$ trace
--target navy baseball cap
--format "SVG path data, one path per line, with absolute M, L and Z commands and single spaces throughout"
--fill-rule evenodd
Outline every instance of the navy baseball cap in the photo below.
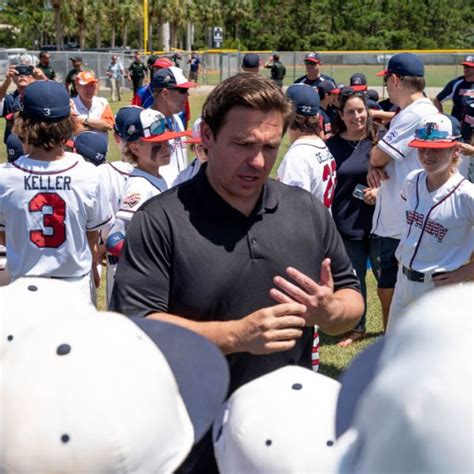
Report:
M 331 93 L 336 87 L 335 83 L 331 81 L 322 81 L 317 87 L 318 91 L 326 94 Z
M 351 76 L 350 81 L 350 87 L 351 87 L 356 91 L 366 91 L 367 89 L 367 81 L 366 76 L 362 73 L 355 73 Z
M 130 105 L 122 107 L 118 110 L 115 116 L 114 129 L 114 133 L 121 138 L 125 138 L 124 123 L 125 125 L 128 115 L 134 113 L 135 108 L 138 114 L 143 108 L 135 105 Z
M 391 57 L 385 70 L 381 71 L 376 74 L 378 76 L 385 76 L 390 74 L 394 74 L 398 76 L 403 76 L 424 77 L 424 66 L 422 61 L 417 55 L 410 53 L 401 53 Z
M 242 63 L 242 67 L 249 68 L 255 68 L 260 66 L 260 58 L 258 54 L 254 53 L 246 53 L 243 58 Z
M 88 161 L 97 166 L 105 162 L 108 149 L 108 144 L 106 138 L 101 133 L 90 131 L 84 131 L 77 136 L 74 141 L 74 147 L 75 151 L 84 157 Z
M 71 61 L 78 62 L 82 63 L 83 62 L 83 58 L 80 56 L 73 56 L 75 57 L 70 57 L 69 60 Z
M 188 81 L 184 75 L 182 69 L 175 67 L 169 67 L 157 71 L 153 76 L 152 85 L 154 90 L 163 89 L 170 89 L 179 88 L 188 89 L 197 86 L 196 82 Z
M 464 58 L 463 62 L 461 62 L 462 65 L 470 67 L 474 67 L 474 55 L 469 55 Z
M 189 135 L 189 131 L 177 132 L 169 130 L 168 124 L 165 116 L 156 110 L 139 108 L 130 109 L 124 121 L 123 128 L 123 139 L 129 142 L 140 140 L 150 142 L 165 142 L 169 140 Z
M 321 62 L 321 57 L 319 53 L 315 52 L 310 52 L 312 53 L 308 53 L 305 57 L 304 62 L 310 62 L 320 64 Z
M 368 89 L 366 93 L 368 99 L 374 101 L 374 102 L 378 102 L 379 100 L 379 93 L 374 89 Z
M 296 114 L 304 116 L 314 116 L 318 114 L 320 103 L 319 95 L 315 88 L 305 84 L 294 84 L 289 86 L 286 92 L 287 97 L 295 104 Z
M 24 154 L 24 150 L 23 145 L 19 138 L 16 134 L 12 132 L 9 135 L 6 141 L 7 155 L 7 159 L 9 163 L 13 162 L 17 159 Z
M 24 94 L 20 104 L 21 117 L 40 120 L 48 122 L 58 122 L 68 117 L 71 111 L 70 98 L 64 86 L 57 82 L 44 80 L 40 80 L 32 83 L 25 88 Z

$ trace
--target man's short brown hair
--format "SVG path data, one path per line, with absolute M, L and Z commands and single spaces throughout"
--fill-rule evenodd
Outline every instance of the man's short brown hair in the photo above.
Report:
M 400 81 L 406 89 L 408 89 L 413 92 L 423 92 L 425 88 L 426 84 L 424 77 L 406 76 L 398 76 Z
M 31 146 L 41 148 L 48 151 L 58 146 L 63 146 L 66 141 L 77 131 L 77 125 L 73 118 L 70 116 L 58 122 L 47 122 L 35 119 L 25 118 L 21 118 L 21 113 L 17 113 L 15 119 L 13 130 L 22 142 Z
M 257 74 L 239 73 L 221 82 L 211 93 L 207 98 L 203 106 L 202 117 L 203 121 L 208 125 L 215 137 L 224 124 L 227 114 L 234 107 L 239 106 L 264 112 L 280 112 L 283 119 L 283 134 L 285 133 L 288 126 L 294 115 L 292 104 L 273 81 Z

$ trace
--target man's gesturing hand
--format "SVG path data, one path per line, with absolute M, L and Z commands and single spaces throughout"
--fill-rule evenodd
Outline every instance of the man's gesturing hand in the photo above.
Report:
M 237 345 L 239 349 L 234 352 L 249 352 L 255 354 L 266 354 L 288 350 L 294 347 L 297 339 L 301 337 L 306 321 L 304 315 L 306 311 L 306 306 L 292 302 L 290 303 L 280 304 L 258 310 L 242 319 L 235 322 L 236 328 Z
M 327 257 L 321 264 L 320 282 L 317 283 L 309 277 L 292 267 L 288 267 L 286 271 L 288 275 L 296 283 L 293 283 L 285 278 L 278 276 L 274 277 L 273 282 L 278 288 L 272 288 L 269 295 L 276 301 L 280 303 L 298 302 L 303 304 L 307 307 L 307 311 L 305 315 L 306 325 L 312 325 L 316 324 L 324 328 L 330 318 L 342 311 L 341 302 L 334 297 L 334 284 L 330 266 L 331 260 Z

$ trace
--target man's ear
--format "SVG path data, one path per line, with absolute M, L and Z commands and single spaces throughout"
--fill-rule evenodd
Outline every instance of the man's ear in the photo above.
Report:
M 209 145 L 214 141 L 214 136 L 209 126 L 206 122 L 202 121 L 200 125 L 200 129 L 201 137 L 202 144 L 205 149 L 208 149 Z

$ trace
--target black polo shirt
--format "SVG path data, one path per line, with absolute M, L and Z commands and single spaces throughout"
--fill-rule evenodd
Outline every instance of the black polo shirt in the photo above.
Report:
M 111 304 L 111 308 L 127 315 L 145 316 L 153 312 L 167 312 L 199 321 L 223 321 L 241 318 L 261 308 L 276 305 L 269 295 L 274 275 L 285 275 L 285 267 L 293 266 L 319 282 L 321 262 L 326 257 L 331 257 L 336 290 L 345 287 L 358 288 L 358 282 L 333 221 L 325 207 L 309 192 L 271 180 L 267 181 L 260 200 L 249 217 L 242 214 L 221 198 L 208 183 L 205 164 L 194 178 L 146 202 L 135 214 L 127 232 L 126 244 L 118 266 Z M 313 327 L 307 327 L 293 350 L 285 352 L 261 356 L 245 353 L 228 355 L 231 372 L 231 391 L 257 377 L 289 364 L 296 364 L 310 368 Z M 187 353 L 183 347 L 183 358 Z

